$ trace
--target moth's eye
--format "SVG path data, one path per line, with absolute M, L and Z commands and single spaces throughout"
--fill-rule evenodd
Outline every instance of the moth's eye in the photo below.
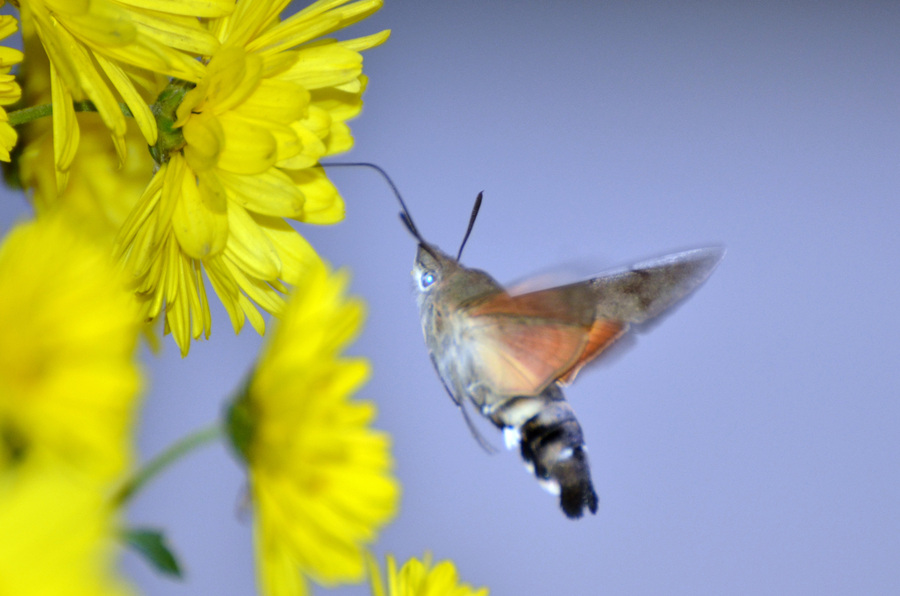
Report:
M 435 275 L 431 272 L 426 272 L 421 275 L 419 282 L 421 289 L 425 290 L 431 286 L 435 281 Z

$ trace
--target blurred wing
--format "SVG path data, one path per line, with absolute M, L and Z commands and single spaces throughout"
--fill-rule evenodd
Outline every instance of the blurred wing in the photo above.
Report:
M 551 323 L 510 321 L 501 316 L 480 319 L 470 330 L 470 354 L 479 372 L 479 381 L 487 384 L 491 391 L 500 395 L 533 395 L 539 393 L 558 376 L 573 366 L 587 341 L 583 329 Z
M 572 382 L 580 369 L 594 359 L 607 347 L 628 330 L 630 324 L 640 325 L 657 318 L 677 305 L 700 287 L 716 267 L 724 254 L 724 249 L 717 247 L 709 247 L 671 254 L 660 258 L 639 263 L 626 270 L 601 276 L 572 286 L 588 289 L 595 308 L 595 320 L 591 328 L 589 342 L 580 358 L 558 381 L 564 385 Z M 639 329 L 646 330 L 646 324 Z
M 596 317 L 640 324 L 654 318 L 676 305 L 700 287 L 713 271 L 724 254 L 724 248 L 710 247 L 681 252 L 637 264 L 626 270 L 601 276 L 586 282 L 592 290 L 597 310 Z
M 567 385 L 573 382 L 580 369 L 598 356 L 617 339 L 627 331 L 628 326 L 618 321 L 603 319 L 596 319 L 589 332 L 587 344 L 576 362 L 556 380 L 562 385 Z
M 593 319 L 596 307 L 591 298 L 591 288 L 583 283 L 516 296 L 511 296 L 505 292 L 494 294 L 467 307 L 469 347 L 470 354 L 479 370 L 480 380 L 488 384 L 493 392 L 503 395 L 532 395 L 540 392 L 550 383 L 561 378 L 562 382 L 570 382 L 580 368 L 592 359 L 624 331 L 624 326 L 614 321 L 600 321 Z
M 517 295 L 500 292 L 478 299 L 463 307 L 467 315 L 467 348 L 479 371 L 481 381 L 487 383 L 494 392 L 504 395 L 532 395 L 542 391 L 550 382 L 571 383 L 581 368 L 593 360 L 628 330 L 630 324 L 641 324 L 662 314 L 691 294 L 707 279 L 724 254 L 722 248 L 704 248 L 681 252 L 638 264 L 626 270 L 605 275 L 583 282 Z

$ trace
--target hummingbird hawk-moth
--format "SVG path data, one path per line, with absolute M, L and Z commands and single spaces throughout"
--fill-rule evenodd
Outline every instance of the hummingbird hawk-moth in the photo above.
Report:
M 651 321 L 696 290 L 709 276 L 724 254 L 723 248 L 709 247 L 679 252 L 576 283 L 525 293 L 508 291 L 484 271 L 466 268 L 458 262 L 479 210 L 482 197 L 479 193 L 460 250 L 455 259 L 422 238 L 398 192 L 403 211 L 400 218 L 419 243 L 413 272 L 422 327 L 430 357 L 450 397 L 459 406 L 473 434 L 480 437 L 464 410 L 467 401 L 502 431 L 508 448 L 518 447 L 525 462 L 545 488 L 560 497 L 560 506 L 568 518 L 581 518 L 584 508 L 595 514 L 599 502 L 592 481 L 581 427 L 561 388 L 571 382 L 579 372 L 632 327 Z

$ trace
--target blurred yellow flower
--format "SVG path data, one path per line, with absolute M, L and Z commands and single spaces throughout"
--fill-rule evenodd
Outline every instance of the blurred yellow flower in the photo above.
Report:
M 361 358 L 340 357 L 340 352 L 357 334 L 364 314 L 361 300 L 343 298 L 346 275 L 330 275 L 320 268 L 295 290 L 244 394 L 232 407 L 229 417 L 230 437 L 249 467 L 252 501 L 256 519 L 255 535 L 261 590 L 268 596 L 307 594 L 306 576 L 323 585 L 363 581 L 367 548 L 383 525 L 394 516 L 399 496 L 399 485 L 391 474 L 392 462 L 388 436 L 369 427 L 375 415 L 374 403 L 349 399 L 369 375 L 369 364 Z
M 0 106 L 6 106 L 17 102 L 21 96 L 21 90 L 15 79 L 14 75 L 10 74 L 12 66 L 22 61 L 23 57 L 22 52 L 16 49 L 0 46 Z M 4 108 L 0 108 L 0 160 L 10 162 L 10 150 L 15 146 L 17 139 L 17 132 L 9 123 L 8 115 Z M 12 15 L 0 15 L 0 42 L 17 30 L 17 21 Z M 4 6 L 2 0 L 0 0 L 0 6 Z
M 106 251 L 83 239 L 60 218 L 48 218 L 15 226 L 0 247 L 0 419 L 0 467 L 32 457 L 60 462 L 70 469 L 99 481 L 112 481 L 122 473 L 131 459 L 131 428 L 141 379 L 134 359 L 139 323 L 133 297 L 127 292 Z
M 126 119 L 118 103 L 119 98 L 127 105 L 148 143 L 155 143 L 157 134 L 155 118 L 137 88 L 147 77 L 147 72 L 158 73 L 188 81 L 199 81 L 205 68 L 193 55 L 206 55 L 214 52 L 217 42 L 202 26 L 197 17 L 219 17 L 233 10 L 234 0 L 186 0 L 149 3 L 144 0 L 19 0 L 25 42 L 35 36 L 39 38 L 50 60 L 49 73 L 52 86 L 54 153 L 61 188 L 79 143 L 79 130 L 72 104 L 73 100 L 91 100 L 111 134 L 120 159 L 124 160 Z
M 322 266 L 316 253 L 283 218 L 318 224 L 337 222 L 343 218 L 343 201 L 317 164 L 320 157 L 348 149 L 353 143 L 345 121 L 360 112 L 365 81 L 360 52 L 384 42 L 389 32 L 342 42 L 319 37 L 362 19 L 381 7 L 381 0 L 365 0 L 348 4 L 345 0 L 321 0 L 280 23 L 277 15 L 288 2 L 284 0 L 239 1 L 233 15 L 209 21 L 209 29 L 221 45 L 213 52 L 203 76 L 192 89 L 172 87 L 170 100 L 175 129 L 171 137 L 162 135 L 155 150 L 160 167 L 121 230 L 116 248 L 144 303 L 148 320 L 165 313 L 167 327 L 185 355 L 192 339 L 210 335 L 210 315 L 203 278 L 204 271 L 226 309 L 237 333 L 247 319 L 260 334 L 266 326 L 258 307 L 277 315 L 283 307 L 283 293 Z
M 70 168 L 68 183 L 62 191 L 57 190 L 52 150 L 52 132 L 45 126 L 43 132 L 35 134 L 29 131 L 43 123 L 31 123 L 22 135 L 23 148 L 18 160 L 20 181 L 23 187 L 30 190 L 30 197 L 39 219 L 59 210 L 87 236 L 110 251 L 118 231 L 143 192 L 152 175 L 153 163 L 141 133 L 130 122 L 124 140 L 130 156 L 120 167 L 115 151 L 109 142 L 108 132 L 97 114 L 80 112 L 77 116 L 81 130 L 80 149 Z
M 74 481 L 61 471 L 46 468 L 34 462 L 27 462 L 12 472 L 0 473 L 0 594 L 22 596 L 123 596 L 132 592 L 115 573 L 114 519 L 103 494 L 90 484 Z
M 426 555 L 424 562 L 414 558 L 406 562 L 398 573 L 395 558 L 389 555 L 387 559 L 387 568 L 388 583 L 386 588 L 377 564 L 372 561 L 370 567 L 371 588 L 373 596 L 488 596 L 489 592 L 487 588 L 476 589 L 469 585 L 460 583 L 456 569 L 452 561 L 443 561 L 432 567 L 430 557 Z

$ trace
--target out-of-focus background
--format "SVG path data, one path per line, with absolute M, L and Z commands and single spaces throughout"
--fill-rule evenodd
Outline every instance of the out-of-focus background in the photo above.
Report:
M 598 515 L 570 522 L 523 468 L 517 453 L 484 454 L 445 394 L 424 350 L 409 274 L 416 245 L 397 219 L 398 206 L 385 183 L 370 170 L 333 170 L 347 203 L 347 221 L 335 227 L 302 230 L 326 259 L 353 272 L 352 291 L 369 301 L 368 325 L 352 352 L 372 358 L 375 375 L 360 395 L 379 404 L 378 426 L 391 433 L 403 495 L 400 516 L 382 535 L 375 552 L 454 559 L 464 579 L 499 594 L 897 593 L 900 589 L 900 315 L 898 311 L 900 239 L 900 5 L 893 3 L 694 3 L 660 6 L 586 2 L 422 2 L 391 0 L 379 14 L 355 27 L 344 37 L 393 29 L 390 41 L 365 55 L 370 83 L 362 116 L 351 124 L 358 142 L 346 159 L 374 161 L 390 171 L 425 237 L 451 252 L 459 245 L 476 192 L 485 191 L 484 207 L 462 261 L 508 282 L 557 267 L 584 275 L 678 249 L 723 242 L 729 251 L 713 277 L 694 297 L 613 363 L 585 372 L 566 393 L 584 428 L 600 503 Z M 131 520 L 165 527 L 188 570 L 184 586 L 156 576 L 135 556 L 123 562 L 145 595 L 248 594 L 255 591 L 251 527 L 242 513 L 243 474 L 226 450 L 212 446 L 174 468 L 135 501 Z M 221 308 L 215 308 L 213 336 L 182 360 L 169 337 L 160 358 L 148 358 L 149 389 L 139 443 L 146 457 L 219 414 L 224 399 L 248 370 L 261 341 L 250 329 L 235 338 Z M 11 194 L 2 202 L 3 231 L 30 210 Z M 368 594 L 360 587 L 315 593 Z

